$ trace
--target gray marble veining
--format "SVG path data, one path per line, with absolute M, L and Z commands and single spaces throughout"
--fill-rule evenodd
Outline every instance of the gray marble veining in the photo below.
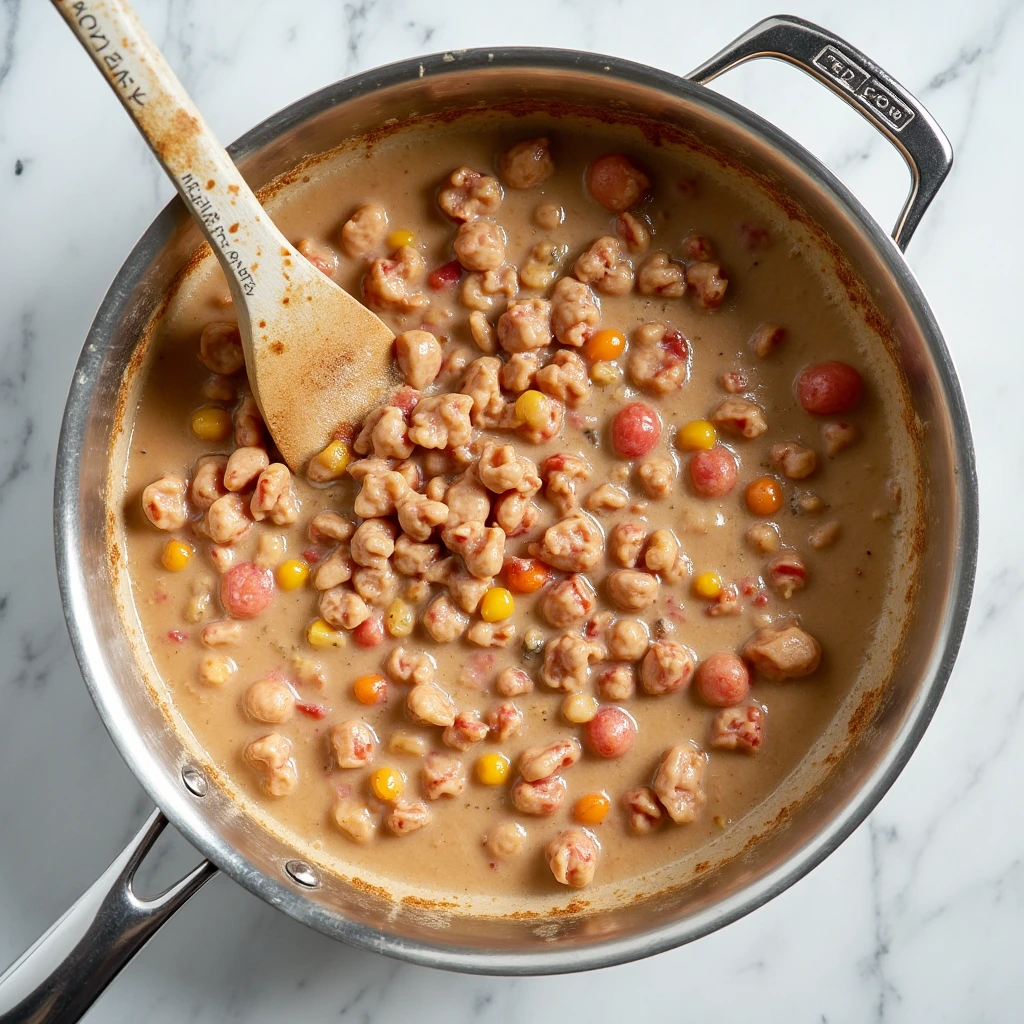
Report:
M 865 825 L 825 864 L 765 908 L 686 949 L 584 977 L 510 980 L 451 976 L 341 947 L 295 924 L 224 879 L 217 879 L 154 940 L 90 1013 L 89 1020 L 117 1024 L 348 1020 L 379 1024 L 415 1018 L 459 1023 L 631 1018 L 729 1020 L 749 1016 L 790 1022 L 1017 1021 L 1024 983 L 1015 955 L 1024 934 L 1024 829 L 1017 808 L 1024 769 L 1024 676 L 1016 640 L 1024 605 L 1024 532 L 1019 528 L 1024 440 L 1013 423 L 1024 366 L 1014 279 L 1022 224 L 1015 202 L 1024 155 L 1017 105 L 1016 55 L 1024 49 L 1024 4 L 979 0 L 972 4 L 806 1 L 793 10 L 845 34 L 922 96 L 953 139 L 958 163 L 908 253 L 948 337 L 972 412 L 982 489 L 983 533 L 975 604 L 958 667 L 930 730 L 902 776 Z M 88 324 L 118 264 L 170 194 L 170 186 L 49 4 L 0 0 L 0 497 L 0 959 L 10 961 L 90 883 L 147 813 L 148 801 L 112 747 L 85 693 L 67 642 L 54 576 L 50 519 L 53 461 L 64 395 Z M 683 13 L 656 0 L 522 0 L 516 6 L 393 0 L 215 3 L 204 0 L 138 0 L 139 12 L 222 139 L 232 139 L 268 113 L 342 76 L 421 52 L 477 45 L 548 45 L 597 49 L 682 72 L 699 62 L 769 10 L 752 0 Z M 776 122 L 822 156 L 886 224 L 895 218 L 908 183 L 902 163 L 854 116 L 789 68 L 758 64 L 714 84 Z M 185 842 L 170 836 L 149 872 L 169 879 L 196 859 Z

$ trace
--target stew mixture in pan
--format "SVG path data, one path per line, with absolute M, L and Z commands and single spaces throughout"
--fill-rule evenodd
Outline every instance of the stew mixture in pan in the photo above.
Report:
M 155 662 L 177 709 L 221 776 L 283 832 L 333 861 L 427 891 L 489 896 L 629 881 L 697 850 L 768 797 L 821 735 L 862 668 L 908 532 L 892 439 L 900 421 L 879 387 L 879 343 L 832 292 L 821 260 L 729 183 L 668 149 L 623 148 L 623 137 L 553 121 L 531 131 L 449 129 L 399 134 L 325 160 L 269 203 L 276 221 L 311 262 L 374 308 L 396 332 L 395 357 L 405 385 L 354 430 L 344 430 L 296 477 L 280 462 L 246 385 L 242 351 L 223 277 L 209 258 L 186 274 L 153 338 L 131 440 L 126 494 L 127 546 L 133 596 Z

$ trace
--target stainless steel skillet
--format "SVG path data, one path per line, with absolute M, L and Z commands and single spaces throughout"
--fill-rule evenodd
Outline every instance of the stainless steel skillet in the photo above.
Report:
M 270 903 L 332 937 L 419 964 L 479 973 L 529 974 L 583 970 L 628 961 L 683 944 L 736 919 L 781 892 L 832 852 L 869 813 L 902 769 L 930 720 L 948 678 L 962 636 L 975 571 L 978 525 L 977 483 L 966 409 L 941 333 L 902 252 L 952 164 L 948 142 L 925 109 L 881 69 L 840 39 L 795 18 L 775 18 L 762 22 L 685 79 L 613 58 L 572 51 L 516 49 L 441 54 L 396 64 L 333 85 L 264 121 L 231 148 L 232 156 L 255 187 L 288 170 L 302 155 L 325 151 L 392 118 L 520 101 L 591 108 L 683 127 L 707 147 L 744 166 L 797 206 L 852 268 L 889 332 L 922 433 L 920 445 L 926 513 L 920 527 L 921 570 L 904 639 L 884 696 L 865 705 L 865 718 L 834 772 L 747 853 L 654 900 L 565 918 L 543 933 L 527 921 L 451 917 L 443 920 L 399 911 L 297 859 L 293 850 L 246 818 L 204 771 L 139 680 L 140 668 L 119 601 L 118 569 L 105 528 L 111 451 L 117 452 L 118 398 L 138 340 L 198 239 L 177 199 L 152 224 L 119 272 L 90 331 L 71 386 L 57 460 L 55 526 L 59 579 L 70 634 L 89 690 L 119 750 L 160 809 L 82 899 L 0 979 L 0 1021 L 75 1021 L 154 931 L 219 868 Z M 912 172 L 911 193 L 891 238 L 819 161 L 766 121 L 703 86 L 736 64 L 763 55 L 783 59 L 815 77 L 860 112 L 899 148 Z M 168 819 L 209 859 L 157 900 L 141 901 L 131 890 L 135 870 Z

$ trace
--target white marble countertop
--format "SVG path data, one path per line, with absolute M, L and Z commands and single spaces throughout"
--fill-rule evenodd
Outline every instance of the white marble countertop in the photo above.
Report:
M 1024 162 L 1015 56 L 1024 46 L 1023 5 L 1001 1 L 834 4 L 802 0 L 793 9 L 856 43 L 924 100 L 952 138 L 957 165 L 908 252 L 947 336 L 973 416 L 982 488 L 982 546 L 974 606 L 958 666 L 937 715 L 909 766 L 867 822 L 823 865 L 770 904 L 703 941 L 647 961 L 586 976 L 515 980 L 462 977 L 408 966 L 336 944 L 293 922 L 220 877 L 166 926 L 93 1008 L 90 1022 L 195 1022 L 353 1019 L 380 1024 L 414 1018 L 454 1022 L 608 1020 L 643 1007 L 651 1019 L 712 1021 L 747 1017 L 791 1022 L 1020 1021 L 1024 979 L 1016 957 L 1024 934 L 1024 825 L 1014 806 L 1024 768 L 1024 743 L 1016 742 L 1024 700 L 1013 620 L 1024 611 L 1024 540 L 1013 510 L 1023 497 L 1024 434 L 1006 429 L 1024 367 L 1014 295 L 1022 217 L 1012 201 Z M 87 696 L 66 637 L 55 581 L 50 520 L 53 462 L 63 402 L 84 335 L 107 286 L 135 240 L 171 195 L 171 187 L 57 14 L 36 0 L 0 0 L 0 709 L 0 966 L 10 961 L 94 880 L 149 810 L 149 801 L 117 754 Z M 465 0 L 304 0 L 300 3 L 138 0 L 140 14 L 221 138 L 229 140 L 283 105 L 340 77 L 419 52 L 488 44 L 536 44 L 601 50 L 683 73 L 769 11 L 755 0 L 739 0 L 714 11 L 650 0 L 525 0 L 492 8 Z M 837 171 L 887 224 L 903 201 L 907 175 L 894 151 L 836 100 L 791 69 L 763 63 L 728 75 L 720 87 L 793 133 Z M 162 867 L 169 873 L 196 859 L 182 840 L 170 840 Z

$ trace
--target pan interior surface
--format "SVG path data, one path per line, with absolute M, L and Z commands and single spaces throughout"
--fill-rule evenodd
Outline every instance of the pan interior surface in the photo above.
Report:
M 239 881 L 294 916 L 338 938 L 424 963 L 479 971 L 557 971 L 619 962 L 702 935 L 770 898 L 833 849 L 878 799 L 911 751 L 939 697 L 963 625 L 956 599 L 970 582 L 971 536 L 965 536 L 964 485 L 970 483 L 961 406 L 937 329 L 899 254 L 850 196 L 789 142 L 730 104 L 678 80 L 602 58 L 522 53 L 429 60 L 413 76 L 406 65 L 327 89 L 266 122 L 235 148 L 242 170 L 268 201 L 316 170 L 324 154 L 460 118 L 595 118 L 619 125 L 647 145 L 679 147 L 755 195 L 767 214 L 818 252 L 837 292 L 880 338 L 875 358 L 888 365 L 886 401 L 898 410 L 904 463 L 919 468 L 903 498 L 919 510 L 884 609 L 878 642 L 886 656 L 872 659 L 827 732 L 776 794 L 692 860 L 674 864 L 629 891 L 599 892 L 584 903 L 569 896 L 528 913 L 427 900 L 309 855 L 321 879 L 317 889 L 303 889 L 284 871 L 296 844 L 274 830 L 219 777 L 204 798 L 192 796 L 182 783 L 182 768 L 196 764 L 217 775 L 169 701 L 146 649 L 129 594 L 122 535 L 124 468 L 150 330 L 162 311 L 161 302 L 192 257 L 198 238 L 176 203 L 162 215 L 133 253 L 104 304 L 79 368 L 65 425 L 58 496 L 58 534 L 62 584 L 71 631 L 92 692 L 124 756 L 165 812 L 199 848 Z

